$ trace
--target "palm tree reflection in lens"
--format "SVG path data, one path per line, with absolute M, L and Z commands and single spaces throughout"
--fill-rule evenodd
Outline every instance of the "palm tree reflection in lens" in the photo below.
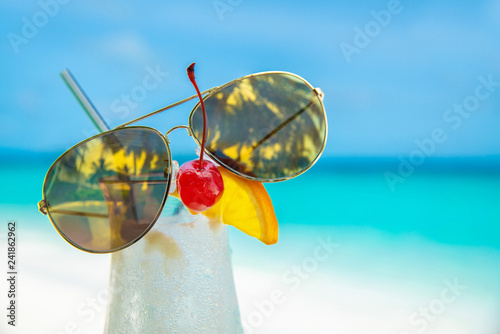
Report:
M 130 127 L 103 133 L 79 144 L 60 157 L 49 170 L 44 189 L 49 213 L 56 228 L 66 240 L 81 249 L 93 252 L 107 252 L 120 249 L 133 243 L 145 234 L 156 220 L 164 204 L 168 187 L 168 180 L 164 172 L 170 170 L 170 155 L 164 137 L 156 130 L 140 127 Z
M 262 180 L 283 180 L 303 172 L 318 158 L 324 146 L 326 138 L 326 125 L 324 111 L 320 98 L 315 94 L 312 87 L 302 79 L 294 75 L 285 73 L 266 73 L 247 77 L 223 87 L 205 99 L 205 106 L 208 117 L 208 128 L 206 148 L 216 160 L 239 173 Z M 202 125 L 202 119 L 198 104 L 193 111 L 190 122 L 195 137 L 200 141 Z

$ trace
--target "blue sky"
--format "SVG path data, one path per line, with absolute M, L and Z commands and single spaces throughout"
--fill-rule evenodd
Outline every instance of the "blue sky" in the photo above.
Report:
M 430 139 L 435 129 L 442 129 L 447 139 L 436 144 L 432 156 L 480 156 L 500 154 L 500 61 L 500 6 L 497 1 L 460 2 L 452 1 L 358 1 L 354 3 L 322 1 L 191 1 L 179 2 L 151 1 L 146 4 L 128 1 L 113 1 L 43 0 L 18 3 L 1 2 L 0 45 L 1 74 L 0 107 L 2 122 L 0 134 L 0 150 L 23 150 L 41 152 L 61 152 L 93 133 L 94 128 L 59 77 L 59 72 L 66 67 L 71 69 L 97 107 L 114 126 L 194 93 L 184 70 L 193 61 L 197 63 L 197 79 L 202 90 L 221 84 L 243 75 L 268 70 L 282 70 L 297 73 L 324 91 L 330 136 L 324 153 L 329 156 L 387 156 L 408 155 L 419 146 L 415 143 Z M 191 103 L 144 123 L 165 132 L 174 125 L 187 124 Z M 154 88 L 124 109 L 123 96 L 136 92 L 152 69 L 162 73 Z M 189 152 L 193 146 L 183 132 L 173 144 L 179 152 Z M 471 111 L 461 115 L 447 111 L 467 102 Z M 346 56 L 341 46 L 348 44 L 358 50 Z M 216 6 L 222 3 L 226 11 L 217 11 Z M 36 33 L 25 27 L 34 23 Z M 479 85 L 482 98 L 476 98 Z M 488 88 L 484 86 L 484 80 L 491 82 Z

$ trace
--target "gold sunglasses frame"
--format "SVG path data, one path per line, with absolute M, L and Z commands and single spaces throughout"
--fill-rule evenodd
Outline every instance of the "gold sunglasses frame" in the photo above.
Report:
M 199 101 L 193 108 L 189 116 L 188 125 L 178 125 L 171 128 L 164 134 L 158 130 L 147 126 L 128 126 L 137 122 L 192 100 L 198 97 L 198 95 L 194 95 L 169 105 L 132 120 L 117 126 L 113 129 L 99 133 L 84 140 L 74 145 L 59 156 L 51 165 L 44 178 L 42 198 L 38 203 L 38 209 L 44 215 L 48 215 L 53 226 L 61 237 L 74 247 L 89 253 L 104 254 L 119 251 L 132 245 L 144 237 L 151 229 L 155 224 L 162 212 L 169 194 L 173 171 L 172 159 L 168 136 L 173 131 L 180 128 L 185 128 L 190 136 L 194 139 L 196 143 L 209 157 L 228 170 L 241 177 L 250 180 L 260 182 L 276 182 L 288 180 L 296 177 L 302 174 L 311 168 L 317 161 L 324 150 L 326 144 L 328 133 L 328 124 L 326 116 L 326 111 L 323 104 L 324 94 L 320 88 L 315 88 L 305 79 L 293 73 L 281 71 L 268 71 L 247 75 L 233 80 L 223 85 L 214 87 L 200 93 L 204 100 L 215 94 L 223 88 L 242 80 L 260 75 L 277 74 L 283 74 L 292 76 L 297 78 L 307 85 L 314 93 L 318 97 L 321 107 L 325 124 L 325 137 L 323 141 L 321 149 L 315 159 L 310 163 L 308 167 L 293 175 L 284 178 L 276 179 L 256 179 L 234 170 L 228 167 L 210 152 L 203 147 L 197 137 L 193 135 L 192 124 L 193 115 L 200 103 Z M 66 153 L 87 142 L 107 134 L 118 131 L 125 128 L 132 128 L 152 130 L 158 134 L 165 143 L 166 149 L 168 156 L 168 171 L 164 169 L 164 175 L 166 179 L 167 187 L 157 214 L 154 219 L 141 235 L 132 241 L 117 248 L 109 251 L 98 251 L 84 248 L 78 245 L 66 236 L 55 223 L 51 216 L 46 199 L 45 192 L 47 177 L 55 166 L 66 154 Z

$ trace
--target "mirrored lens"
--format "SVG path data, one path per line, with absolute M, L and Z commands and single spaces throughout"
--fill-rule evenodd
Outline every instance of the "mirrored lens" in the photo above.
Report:
M 110 131 L 89 139 L 73 147 L 60 157 L 50 168 L 44 184 L 44 195 L 47 205 L 47 210 L 53 223 L 64 238 L 80 249 L 92 252 L 111 252 L 132 244 L 145 234 L 156 220 L 162 209 L 168 189 L 170 162 L 169 151 L 163 136 L 154 129 L 139 127 L 132 127 Z
M 283 180 L 303 172 L 318 158 L 324 146 L 326 138 L 326 120 L 322 103 L 309 84 L 295 75 L 284 73 L 266 73 L 244 78 L 224 86 L 204 100 L 207 114 L 207 142 L 205 147 L 218 162 L 239 173 L 260 181 L 274 181 Z M 203 120 L 201 107 L 198 103 L 191 115 L 190 124 L 194 135 L 200 144 L 202 140 Z

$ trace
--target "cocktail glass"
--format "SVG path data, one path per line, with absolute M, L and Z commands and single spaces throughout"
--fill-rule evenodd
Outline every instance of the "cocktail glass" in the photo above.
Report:
M 105 333 L 113 334 L 120 333 L 242 333 L 238 306 L 234 284 L 228 239 L 227 226 L 219 222 L 201 215 L 192 215 L 176 197 L 169 196 L 161 216 L 152 229 L 140 240 L 130 247 L 112 254 Z M 112 187 L 120 187 L 119 182 L 101 183 L 106 198 L 120 192 L 113 191 Z M 111 199 L 110 202 L 117 203 L 119 199 Z

